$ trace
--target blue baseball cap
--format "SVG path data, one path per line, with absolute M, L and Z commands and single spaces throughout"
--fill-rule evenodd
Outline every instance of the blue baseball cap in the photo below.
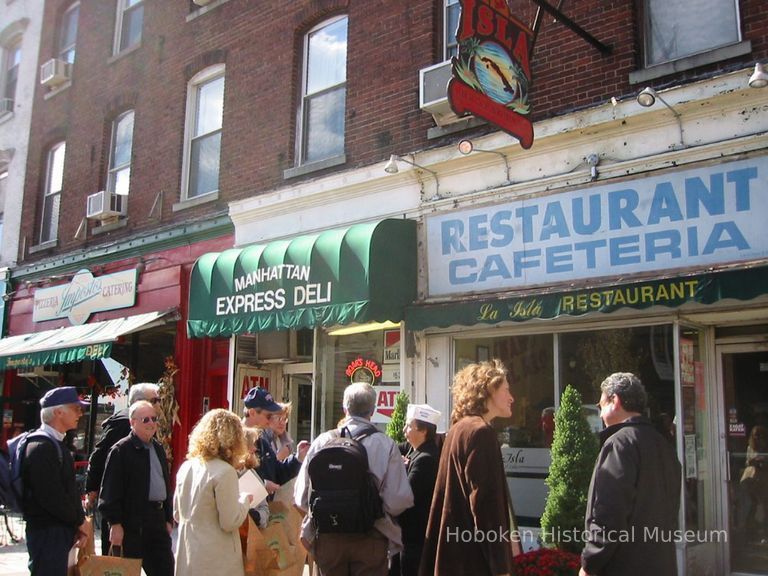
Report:
M 71 404 L 79 404 L 84 407 L 91 405 L 87 402 L 81 401 L 75 387 L 71 386 L 64 386 L 51 389 L 40 399 L 40 404 L 41 408 L 45 408 Z
M 275 402 L 271 394 L 266 390 L 260 387 L 251 388 L 244 399 L 244 405 L 248 408 L 260 409 L 269 412 L 280 412 L 284 409 L 279 404 Z

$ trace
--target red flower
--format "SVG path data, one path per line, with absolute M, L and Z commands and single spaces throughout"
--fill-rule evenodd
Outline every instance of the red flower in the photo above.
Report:
M 519 555 L 514 558 L 514 562 L 515 574 L 523 576 L 577 576 L 580 566 L 580 559 L 579 555 L 561 550 L 552 548 L 542 548 Z

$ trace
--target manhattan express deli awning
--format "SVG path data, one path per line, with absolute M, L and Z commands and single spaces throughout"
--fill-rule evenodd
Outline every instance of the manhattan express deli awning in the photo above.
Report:
M 14 369 L 21 370 L 36 366 L 72 363 L 85 360 L 95 360 L 111 356 L 112 344 L 122 336 L 166 322 L 168 316 L 176 313 L 174 309 L 135 315 L 117 319 L 72 326 L 0 339 L 0 370 Z
M 574 317 L 593 312 L 609 313 L 623 308 L 636 309 L 646 309 L 656 305 L 675 308 L 690 302 L 709 304 L 725 299 L 750 300 L 768 292 L 768 267 L 751 268 L 613 285 L 561 292 L 539 293 L 490 298 L 486 296 L 479 299 L 409 306 L 406 310 L 405 320 L 409 329 L 442 328 L 457 325 L 469 326 L 481 324 L 495 324 L 507 321 L 520 322 L 535 319 L 550 319 L 569 316 Z
M 342 228 L 201 256 L 195 264 L 191 277 L 187 329 L 190 337 L 221 337 L 235 334 L 360 323 L 402 320 L 405 306 L 413 301 L 416 295 L 416 223 L 410 220 L 387 219 L 378 222 L 357 224 Z

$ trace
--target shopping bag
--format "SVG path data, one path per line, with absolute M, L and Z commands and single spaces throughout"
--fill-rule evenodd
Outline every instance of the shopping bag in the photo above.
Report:
M 86 516 L 84 528 L 88 536 L 85 545 L 81 548 L 73 547 L 70 551 L 68 559 L 68 576 L 81 576 L 81 567 L 89 557 L 95 555 L 95 536 L 93 530 L 93 521 L 92 516 Z
M 276 553 L 270 549 L 262 533 L 252 519 L 248 515 L 247 522 L 248 526 L 246 548 L 245 546 L 244 571 L 246 576 L 265 576 L 267 572 L 270 568 L 277 567 Z
M 114 549 L 110 547 L 110 555 L 106 556 L 93 555 L 88 557 L 80 567 L 80 576 L 141 576 L 142 563 L 142 559 L 127 558 L 123 557 L 121 547 L 119 556 L 111 555 L 115 553 Z

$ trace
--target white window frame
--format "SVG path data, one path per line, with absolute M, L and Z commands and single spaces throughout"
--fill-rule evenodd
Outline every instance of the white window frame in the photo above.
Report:
M 129 5 L 130 0 L 117 0 L 116 9 L 116 15 L 115 32 L 113 52 L 116 55 L 127 51 L 140 45 L 143 37 L 143 26 L 144 18 L 142 13 L 142 33 L 136 43 L 125 47 L 121 47 L 122 41 L 122 29 L 126 14 L 139 9 L 144 10 L 145 4 L 144 0 L 137 0 L 135 4 Z
M 208 132 L 203 135 L 196 135 L 197 113 L 200 88 L 210 82 L 225 76 L 226 69 L 224 64 L 218 64 L 209 67 L 195 75 L 188 83 L 186 107 L 186 113 L 184 135 L 184 143 L 183 164 L 181 188 L 181 202 L 193 201 L 203 198 L 208 198 L 218 193 L 218 189 L 199 195 L 190 197 L 189 193 L 192 145 L 193 140 L 212 135 L 217 131 Z M 223 133 L 223 111 L 222 113 L 222 124 L 217 132 Z M 220 186 L 221 171 L 219 167 L 219 186 Z M 226 80 L 225 78 L 224 91 L 226 95 Z M 221 147 L 219 151 L 221 158 Z
M 9 99 L 15 103 L 16 99 L 16 93 L 18 89 L 19 73 L 22 55 L 22 36 L 18 35 L 11 40 L 7 45 L 3 47 L 2 56 L 2 91 L 0 94 L 0 99 Z M 15 76 L 13 94 L 8 94 L 11 72 L 15 70 Z M 18 62 L 12 64 L 12 57 L 18 50 L 19 56 Z
M 458 43 L 455 36 L 456 30 L 449 29 L 449 12 L 453 6 L 459 6 L 459 0 L 444 0 L 443 9 L 443 61 L 450 60 L 452 55 L 450 51 L 454 47 L 458 52 Z
M 79 22 L 79 16 L 80 2 L 79 0 L 72 3 L 64 12 L 59 23 L 59 36 L 58 41 L 59 43 L 58 58 L 71 64 L 75 62 L 76 52 L 77 29 Z M 61 45 L 66 35 L 67 25 L 74 11 L 77 11 L 77 15 L 75 15 L 75 36 L 71 43 L 65 45 Z M 66 57 L 71 52 L 72 54 L 71 60 Z
M 643 0 L 643 62 L 645 68 L 651 68 L 690 58 L 736 44 L 742 40 L 741 19 L 738 0 L 731 0 L 734 6 L 735 21 L 736 29 L 736 40 L 709 46 L 689 53 L 680 54 L 676 56 L 654 62 L 650 61 L 652 50 L 652 44 L 651 40 L 652 32 L 652 28 L 650 18 L 649 0 Z M 666 0 L 664 1 L 671 2 L 676 0 Z
M 346 143 L 346 134 L 344 134 L 344 145 L 341 152 L 337 156 L 310 161 L 306 160 L 307 148 L 305 141 L 306 135 L 307 107 L 306 102 L 319 94 L 336 90 L 340 88 L 346 89 L 347 80 L 346 69 L 343 81 L 331 86 L 327 86 L 312 94 L 307 94 L 307 81 L 309 73 L 309 39 L 312 34 L 345 18 L 349 27 L 348 14 L 342 14 L 325 20 L 312 28 L 304 35 L 301 90 L 300 104 L 297 116 L 296 165 L 301 166 L 312 164 L 317 164 L 331 161 L 335 158 L 344 156 L 344 150 Z M 347 31 L 347 56 L 349 52 L 348 47 L 349 35 Z M 346 115 L 346 102 L 343 113 Z M 345 57 L 345 68 L 346 66 L 346 55 Z
M 46 198 L 57 196 L 61 197 L 61 193 L 63 189 L 64 167 L 66 156 L 66 142 L 62 141 L 51 146 L 48 152 L 46 160 L 46 174 L 45 185 L 40 213 L 40 229 L 39 238 L 40 244 L 57 241 L 58 235 L 58 219 L 50 231 L 52 236 L 48 238 L 44 237 L 45 231 L 44 227 L 47 212 L 46 207 Z M 63 154 L 60 179 L 61 181 L 61 187 L 56 190 L 52 190 L 53 180 L 53 164 L 54 156 L 58 150 L 63 148 Z M 59 207 L 61 202 L 59 199 Z
M 132 117 L 132 124 L 135 120 L 135 110 L 128 110 L 116 117 L 112 122 L 111 133 L 109 163 L 106 188 L 108 193 L 116 195 L 117 207 L 122 214 L 125 214 L 127 210 L 127 197 L 130 192 L 130 175 L 132 160 L 133 126 L 130 137 L 130 145 L 131 151 L 126 162 L 115 166 L 116 141 L 119 124 L 130 116 Z M 128 170 L 128 191 L 124 194 L 118 194 L 115 189 L 116 185 L 116 175 L 127 168 Z

